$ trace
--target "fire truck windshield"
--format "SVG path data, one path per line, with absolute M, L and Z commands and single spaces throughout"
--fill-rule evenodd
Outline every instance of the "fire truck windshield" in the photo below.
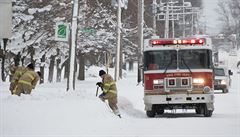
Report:
M 211 52 L 210 50 L 202 49 L 195 49 L 189 50 L 189 49 L 187 50 L 180 50 L 178 51 L 179 61 L 179 68 L 182 69 L 187 69 L 188 66 L 191 69 L 198 69 L 211 68 Z
M 176 69 L 177 67 L 177 51 L 175 50 L 161 50 L 159 51 L 148 51 L 144 53 L 144 62 L 145 66 L 144 67 L 145 70 L 159 70 L 172 69 Z
M 146 51 L 144 54 L 144 69 L 147 70 L 163 70 L 165 71 L 179 68 L 180 69 L 189 69 L 191 73 L 191 69 L 206 69 L 211 68 L 211 51 L 207 49 L 190 49 L 182 50 L 184 49 L 180 50 L 166 50 L 150 51 Z

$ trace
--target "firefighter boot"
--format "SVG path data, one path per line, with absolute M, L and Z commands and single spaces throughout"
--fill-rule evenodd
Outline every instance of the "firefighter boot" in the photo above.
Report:
M 121 117 L 120 113 L 118 109 L 114 109 L 113 112 L 113 113 L 119 117 L 120 119 Z

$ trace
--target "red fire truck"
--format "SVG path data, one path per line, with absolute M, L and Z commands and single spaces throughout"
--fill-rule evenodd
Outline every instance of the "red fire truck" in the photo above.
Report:
M 214 88 L 213 83 L 214 79 L 213 74 L 212 51 L 212 46 L 211 39 L 207 37 L 191 37 L 193 38 L 170 39 L 164 39 L 154 38 L 145 40 L 144 49 L 143 48 L 144 56 L 144 101 L 146 113 L 148 117 L 155 117 L 156 114 L 163 114 L 164 110 L 185 109 L 195 109 L 196 114 L 202 114 L 206 117 L 211 117 L 214 109 Z

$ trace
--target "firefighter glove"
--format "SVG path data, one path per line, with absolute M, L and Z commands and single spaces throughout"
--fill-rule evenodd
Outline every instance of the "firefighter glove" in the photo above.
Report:
M 14 85 L 16 84 L 12 82 L 10 85 L 9 90 L 12 91 L 13 91 L 16 85 Z
M 97 82 L 96 85 L 99 85 L 97 86 L 102 87 L 103 85 L 103 83 L 101 82 Z

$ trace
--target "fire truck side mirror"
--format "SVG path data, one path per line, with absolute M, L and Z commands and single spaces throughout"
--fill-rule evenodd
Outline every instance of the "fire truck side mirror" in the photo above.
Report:
M 228 74 L 231 75 L 233 75 L 233 72 L 230 70 L 228 70 Z
M 142 64 L 143 65 L 139 65 L 139 69 L 144 69 L 144 65 Z

